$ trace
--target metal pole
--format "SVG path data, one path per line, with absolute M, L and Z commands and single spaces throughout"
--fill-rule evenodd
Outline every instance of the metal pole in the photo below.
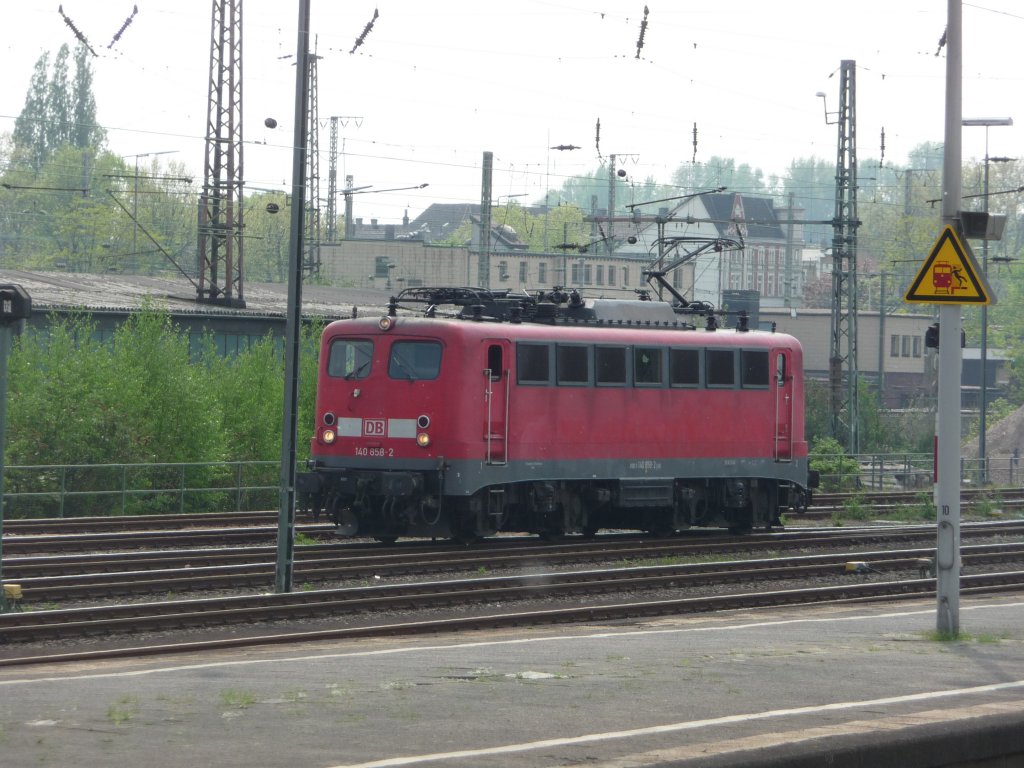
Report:
M 957 636 L 959 632 L 960 511 L 959 478 L 962 351 L 960 345 L 962 323 L 960 305 L 943 304 L 938 311 L 940 320 L 936 466 L 935 498 L 937 514 L 936 574 L 937 578 L 937 631 L 944 636 Z M 961 174 L 962 66 L 962 0 L 947 0 L 945 146 L 943 170 L 942 224 L 958 229 L 962 182 Z
M 659 274 L 663 272 L 664 266 L 664 235 L 667 218 L 659 213 L 656 218 L 658 237 L 658 270 Z M 659 301 L 663 301 L 663 288 L 659 279 L 658 292 L 658 297 Z
M 979 413 L 979 479 L 982 484 L 988 482 L 986 443 L 987 424 L 988 336 L 988 308 L 986 303 L 981 306 L 980 388 Z M 1005 118 L 975 118 L 961 120 L 963 126 L 983 126 L 985 130 L 985 138 L 983 210 L 987 224 L 989 209 L 989 166 L 992 161 L 1005 162 L 1011 158 L 989 158 L 989 127 L 994 126 L 1013 126 L 1013 118 Z M 982 273 L 987 276 L 988 248 L 988 236 L 987 231 L 982 241 Z
M 982 305 L 981 310 L 980 371 L 981 379 L 979 425 L 979 441 L 978 446 L 980 465 L 980 484 L 987 484 L 988 480 L 986 449 L 987 379 L 987 355 L 988 347 L 987 340 L 988 310 L 987 305 Z M 987 219 L 989 208 L 989 127 L 985 126 L 985 149 L 983 191 L 984 211 Z M 988 236 L 982 240 L 982 272 L 987 275 L 988 252 Z
M 878 360 L 878 404 L 880 409 L 884 407 L 885 399 L 884 395 L 885 377 L 885 355 L 884 351 L 885 331 L 885 307 L 886 285 L 886 274 L 883 270 L 880 274 L 879 321 Z
M 279 495 L 280 499 L 275 586 L 278 593 L 291 592 L 294 560 L 296 457 L 299 372 L 299 350 L 301 335 L 301 300 L 303 269 L 303 234 L 304 228 L 307 107 L 308 51 L 310 0 L 301 0 L 299 4 L 294 123 L 292 197 L 289 250 L 289 274 L 285 350 L 285 386 Z
M 0 327 L 0 613 L 6 612 L 8 608 L 6 593 L 3 587 L 2 568 L 3 559 L 2 552 L 3 520 L 4 516 L 4 483 L 6 412 L 7 390 L 8 358 L 11 346 L 12 328 L 9 323 L 2 323 Z
M 137 216 L 138 188 L 138 165 L 139 155 L 135 155 L 135 162 L 134 185 L 132 220 L 133 218 L 133 236 L 132 257 L 137 259 L 137 233 L 138 229 Z

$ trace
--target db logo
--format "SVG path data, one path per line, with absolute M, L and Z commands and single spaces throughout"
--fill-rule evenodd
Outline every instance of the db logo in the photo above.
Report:
M 383 437 L 386 433 L 386 421 L 382 419 L 364 419 L 363 424 L 363 432 L 364 436 L 370 436 Z

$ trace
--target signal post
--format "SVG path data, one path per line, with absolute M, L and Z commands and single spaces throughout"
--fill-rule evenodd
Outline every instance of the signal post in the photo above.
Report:
M 960 470 L 962 330 L 961 307 L 965 305 L 989 305 L 992 295 L 985 276 L 963 238 L 961 203 L 962 197 L 962 0 L 947 0 L 945 136 L 942 199 L 942 232 L 904 297 L 907 302 L 939 304 L 938 349 L 939 353 L 934 486 L 937 515 L 936 576 L 937 600 L 937 631 L 943 635 L 956 637 L 959 633 L 960 547 Z
M 2 577 L 2 542 L 4 507 L 4 476 L 8 359 L 12 344 L 15 325 L 29 317 L 31 313 L 31 297 L 19 284 L 0 285 L 0 614 L 8 610 L 10 600 L 16 600 L 20 595 L 20 587 L 16 585 L 4 585 Z

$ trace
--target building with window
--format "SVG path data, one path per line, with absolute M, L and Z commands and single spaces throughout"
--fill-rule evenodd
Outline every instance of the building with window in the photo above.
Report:
M 722 192 L 699 195 L 682 201 L 674 208 L 660 208 L 654 215 L 638 207 L 631 218 L 614 218 L 616 247 L 615 254 L 639 259 L 647 268 L 667 271 L 665 279 L 689 301 L 706 301 L 721 307 L 723 291 L 757 291 L 764 307 L 801 307 L 804 281 L 803 258 L 803 209 L 776 208 L 770 198 Z M 702 249 L 702 245 L 717 239 L 724 248 Z

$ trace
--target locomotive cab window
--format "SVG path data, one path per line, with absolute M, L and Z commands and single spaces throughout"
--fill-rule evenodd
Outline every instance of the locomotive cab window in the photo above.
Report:
M 367 377 L 370 373 L 373 351 L 373 342 L 367 340 L 335 339 L 331 343 L 327 367 L 328 376 L 349 379 L 361 379 Z
M 769 363 L 767 350 L 741 350 L 740 354 L 741 376 L 741 387 L 746 388 L 767 388 L 769 384 Z
M 627 379 L 627 347 L 610 347 L 596 346 L 595 351 L 595 377 L 597 386 L 625 386 Z
M 636 386 L 658 387 L 664 385 L 664 349 L 656 347 L 635 347 L 633 351 L 634 382 Z
M 706 353 L 707 383 L 708 388 L 729 388 L 734 387 L 736 382 L 735 359 L 735 350 L 708 349 Z
M 521 384 L 546 385 L 550 383 L 550 345 L 546 344 L 524 343 L 519 343 L 516 348 L 517 382 Z
M 392 345 L 389 357 L 388 372 L 389 377 L 393 379 L 414 381 L 419 380 L 432 380 L 437 378 L 440 370 L 441 356 L 441 343 L 431 341 L 396 341 Z
M 571 385 L 584 386 L 590 383 L 589 366 L 590 357 L 589 353 L 591 348 L 587 346 L 567 345 L 558 344 L 556 348 L 556 358 L 557 384 L 562 385 Z
M 672 387 L 698 387 L 700 383 L 700 349 L 670 349 L 669 353 L 670 363 L 670 382 Z

